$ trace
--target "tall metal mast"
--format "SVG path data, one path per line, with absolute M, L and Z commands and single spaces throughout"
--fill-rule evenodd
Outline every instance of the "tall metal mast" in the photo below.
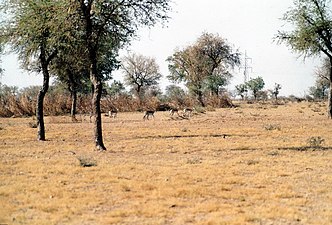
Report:
M 247 52 L 245 51 L 244 65 L 243 69 L 244 67 L 244 83 L 246 83 L 249 79 L 249 69 L 252 73 L 252 68 L 249 64 L 249 62 L 252 63 L 252 58 L 250 58 L 247 56 Z

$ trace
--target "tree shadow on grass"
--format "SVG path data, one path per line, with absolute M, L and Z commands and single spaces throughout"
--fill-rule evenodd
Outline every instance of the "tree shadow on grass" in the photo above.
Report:
M 229 137 L 232 135 L 224 134 L 211 134 L 209 135 L 159 135 L 153 136 L 137 137 L 135 138 L 142 139 L 169 139 L 186 138 L 205 138 L 209 137 L 220 138 L 224 138 Z
M 330 146 L 325 147 L 321 146 L 302 146 L 298 147 L 296 146 L 294 147 L 284 147 L 280 148 L 279 146 L 278 150 L 284 150 L 301 151 L 325 151 L 332 150 L 332 147 Z

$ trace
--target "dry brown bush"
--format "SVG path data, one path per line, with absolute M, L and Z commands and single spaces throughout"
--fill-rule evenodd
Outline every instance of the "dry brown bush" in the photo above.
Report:
M 125 112 L 136 111 L 139 107 L 139 101 L 131 96 L 127 95 L 120 95 L 118 96 L 107 96 L 102 99 L 101 104 L 101 110 L 104 112 L 108 112 L 110 109 L 115 108 L 119 111 L 121 112 Z
M 219 96 L 210 96 L 207 101 L 207 105 L 210 106 L 217 108 L 230 108 L 234 107 L 234 106 L 231 99 L 230 99 L 228 95 L 223 95 Z
M 169 106 L 173 108 L 184 109 L 182 108 L 198 106 L 199 104 L 195 98 L 189 95 L 184 96 L 181 101 L 177 98 L 171 99 L 165 99 L 157 97 L 147 97 L 140 102 L 138 99 L 128 94 L 121 94 L 116 96 L 111 96 L 107 95 L 102 97 L 101 104 L 101 111 L 105 113 L 114 108 L 121 112 L 129 112 L 149 110 L 155 110 L 159 108 L 166 108 L 161 106 Z M 20 93 L 16 94 L 7 93 L 5 96 L 0 96 L 0 117 L 13 117 L 31 116 L 35 114 L 37 94 L 36 87 L 32 90 L 25 90 Z M 51 90 L 46 95 L 44 101 L 44 114 L 52 116 L 61 115 L 68 115 L 71 110 L 71 95 L 67 92 L 56 92 Z M 206 96 L 205 101 L 208 111 L 218 108 L 231 108 L 235 106 L 228 95 L 225 94 L 220 96 Z M 89 114 L 92 110 L 91 106 L 92 96 L 89 94 L 79 94 L 77 98 L 77 106 L 76 110 L 77 114 Z M 270 101 L 258 102 L 261 104 L 272 105 L 270 104 L 281 105 L 288 103 L 284 100 L 278 100 L 278 102 Z M 248 102 L 248 104 L 255 104 L 255 101 Z

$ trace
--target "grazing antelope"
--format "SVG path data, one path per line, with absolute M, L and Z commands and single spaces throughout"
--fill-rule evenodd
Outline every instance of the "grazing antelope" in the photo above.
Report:
M 149 120 L 149 117 L 153 117 L 154 119 L 154 115 L 155 111 L 149 110 L 145 112 L 143 119 L 145 120 L 145 119 Z
M 110 110 L 108 114 L 110 118 L 116 118 L 117 116 L 118 111 L 115 107 L 114 109 Z
M 170 114 L 168 115 L 173 116 L 174 114 L 175 113 L 179 116 L 180 116 L 178 110 L 179 109 L 173 108 L 171 109 L 170 110 Z
M 192 114 L 193 110 L 192 108 L 184 108 L 183 113 L 183 115 L 190 118 Z

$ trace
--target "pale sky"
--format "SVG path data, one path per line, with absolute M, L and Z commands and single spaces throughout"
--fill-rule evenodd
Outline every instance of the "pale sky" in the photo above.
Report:
M 279 20 L 283 15 L 292 5 L 293 0 L 207 0 L 203 1 L 193 0 L 173 0 L 173 10 L 170 14 L 171 18 L 165 27 L 159 26 L 149 29 L 144 29 L 139 32 L 140 39 L 132 42 L 128 50 L 143 55 L 156 58 L 162 74 L 165 78 L 169 73 L 167 67 L 166 58 L 174 53 L 176 48 L 183 48 L 194 43 L 203 32 L 218 34 L 224 38 L 244 55 L 245 50 L 252 60 L 250 77 L 262 76 L 266 84 L 265 89 L 269 89 L 273 88 L 275 82 L 282 85 L 281 94 L 286 96 L 292 94 L 302 96 L 307 93 L 309 87 L 314 85 L 314 72 L 320 64 L 320 59 L 306 59 L 305 61 L 296 54 L 291 52 L 285 45 L 279 45 L 272 40 L 279 30 L 283 30 L 284 21 Z M 2 67 L 6 70 L 1 80 L 3 84 L 21 87 L 32 85 L 42 85 L 42 75 L 27 74 L 18 69 L 17 59 L 13 55 L 3 57 Z M 243 82 L 243 70 L 236 69 L 233 71 L 234 77 L 227 88 L 233 90 L 235 85 Z M 164 78 L 160 84 L 163 88 L 170 83 Z M 115 80 L 121 80 L 122 74 L 116 71 Z M 123 50 L 123 54 L 128 53 Z

